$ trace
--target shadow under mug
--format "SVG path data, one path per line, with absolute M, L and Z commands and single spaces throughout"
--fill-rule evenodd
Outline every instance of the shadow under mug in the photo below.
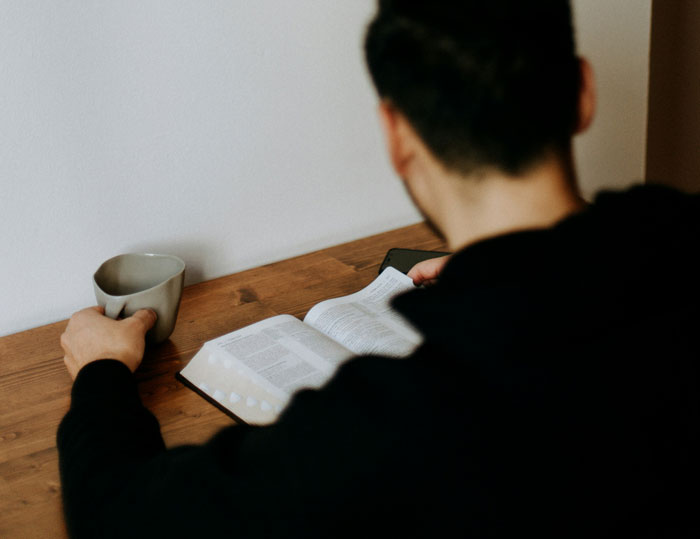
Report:
M 93 275 L 93 284 L 98 304 L 104 307 L 106 316 L 115 319 L 119 317 L 128 317 L 141 309 L 153 309 L 158 317 L 155 325 L 146 335 L 148 341 L 154 343 L 162 342 L 170 336 L 174 329 L 184 283 L 185 263 L 180 258 L 170 255 L 143 253 L 131 253 L 116 256 L 104 262 Z

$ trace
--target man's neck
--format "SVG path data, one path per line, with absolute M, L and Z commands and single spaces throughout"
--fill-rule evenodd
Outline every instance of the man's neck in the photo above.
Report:
M 433 199 L 437 205 L 432 214 L 438 216 L 435 220 L 438 227 L 444 234 L 451 250 L 455 251 L 483 239 L 521 230 L 545 228 L 582 209 L 585 203 L 577 192 L 573 167 L 555 158 L 544 161 L 520 177 L 510 177 L 496 172 L 483 174 L 480 178 L 467 178 L 445 175 Z

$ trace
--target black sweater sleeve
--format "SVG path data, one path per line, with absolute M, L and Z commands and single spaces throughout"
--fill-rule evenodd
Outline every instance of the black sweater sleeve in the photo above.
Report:
M 228 452 L 225 448 L 235 446 L 237 435 L 243 428 L 225 430 L 204 446 L 187 446 L 166 450 L 157 419 L 142 405 L 133 375 L 123 363 L 112 360 L 102 360 L 87 365 L 79 373 L 73 386 L 71 407 L 58 429 L 57 440 L 64 512 L 70 536 L 74 538 L 116 537 L 179 536 L 179 518 L 203 518 L 205 528 L 208 518 L 203 509 L 216 512 L 215 504 L 204 501 L 215 496 L 217 481 L 223 473 L 220 467 Z
M 224 533 L 242 537 L 277 536 L 286 537 L 323 535 L 359 531 L 380 507 L 383 515 L 408 502 L 401 496 L 386 497 L 386 491 L 407 486 L 405 471 L 413 465 L 411 452 L 396 451 L 398 438 L 415 429 L 414 417 L 397 423 L 394 397 L 387 397 L 387 377 L 395 377 L 396 360 L 365 358 L 347 363 L 324 389 L 298 392 L 278 422 L 267 427 L 235 426 L 224 429 L 206 444 L 166 450 L 156 418 L 141 404 L 133 375 L 119 362 L 108 360 L 91 363 L 80 371 L 73 388 L 71 408 L 60 425 L 57 438 L 65 517 L 71 537 L 187 537 Z M 385 428 L 391 415 L 394 428 Z M 410 483 L 420 483 L 420 478 L 411 476 Z
M 71 407 L 59 427 L 57 441 L 65 518 L 72 537 L 88 537 L 101 535 L 96 528 L 99 524 L 102 509 L 118 492 L 119 484 L 127 478 L 142 464 L 165 450 L 157 419 L 141 403 L 133 376 L 127 367 L 119 361 L 104 360 L 89 364 L 80 371 L 73 385 Z

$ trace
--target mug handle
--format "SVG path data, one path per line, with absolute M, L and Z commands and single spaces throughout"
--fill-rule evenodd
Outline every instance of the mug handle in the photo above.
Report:
M 117 319 L 117 318 L 124 308 L 126 301 L 125 299 L 111 299 L 106 302 L 105 308 L 105 315 L 112 319 Z

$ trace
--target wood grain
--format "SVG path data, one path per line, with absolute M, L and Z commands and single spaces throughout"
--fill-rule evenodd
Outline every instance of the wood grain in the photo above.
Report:
M 174 379 L 175 374 L 184 367 L 205 341 L 271 316 L 287 313 L 302 318 L 311 306 L 322 300 L 355 292 L 373 280 L 387 250 L 396 247 L 445 251 L 445 244 L 425 224 L 421 223 L 245 271 L 188 287 L 184 290 L 176 328 L 169 340 L 148 350 L 136 377 L 144 404 L 158 417 L 167 446 L 204 442 L 223 426 L 232 424 L 232 420 Z M 59 339 L 67 323 L 63 321 L 0 338 L 0 538 L 66 537 L 62 514 L 55 442 L 56 430 L 70 403 L 71 380 L 63 365 Z

